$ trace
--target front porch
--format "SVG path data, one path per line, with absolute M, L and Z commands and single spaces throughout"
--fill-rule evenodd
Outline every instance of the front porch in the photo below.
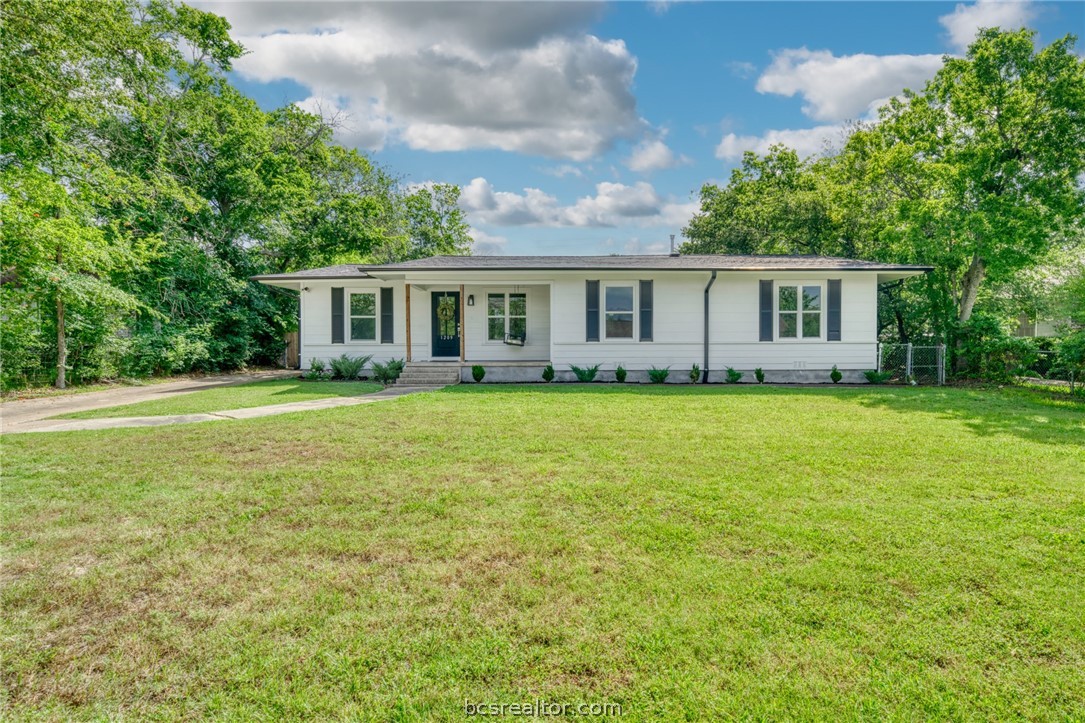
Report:
M 548 283 L 451 284 L 434 282 L 425 284 L 405 283 L 406 311 L 406 359 L 408 363 L 431 362 L 440 363 L 451 362 L 466 366 L 465 380 L 470 380 L 470 365 L 518 368 L 523 366 L 541 369 L 547 365 L 551 356 L 551 289 Z

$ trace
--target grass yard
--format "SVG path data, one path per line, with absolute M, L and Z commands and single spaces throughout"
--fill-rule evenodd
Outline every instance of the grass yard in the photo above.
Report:
M 626 719 L 1084 719 L 1085 694 L 1085 407 L 1014 390 L 559 386 L 464 386 L 383 403 L 252 420 L 157 428 L 11 436 L 4 439 L 2 621 L 6 718 L 461 720 L 466 702 L 618 703 Z
M 219 387 L 191 393 L 124 405 L 78 412 L 57 416 L 68 419 L 87 419 L 111 417 L 155 416 L 204 413 L 326 398 L 367 394 L 383 389 L 383 385 L 373 382 L 312 381 L 297 379 L 277 379 L 236 385 Z

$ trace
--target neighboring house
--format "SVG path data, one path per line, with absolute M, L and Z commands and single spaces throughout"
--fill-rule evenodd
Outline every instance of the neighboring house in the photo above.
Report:
M 552 363 L 560 379 L 570 379 L 569 366 L 602 364 L 603 375 L 622 363 L 632 381 L 643 380 L 649 367 L 672 367 L 672 381 L 688 380 L 688 370 L 697 363 L 708 381 L 721 381 L 728 366 L 747 373 L 762 367 L 769 381 L 827 381 L 830 368 L 836 364 L 848 380 L 862 381 L 861 371 L 877 366 L 877 284 L 925 273 L 929 268 L 814 256 L 673 255 L 665 256 L 442 256 L 386 265 L 346 265 L 255 277 L 259 282 L 300 291 L 300 361 L 306 369 L 311 359 L 372 354 L 377 361 L 400 357 L 410 362 L 451 362 L 460 366 L 462 379 L 470 379 L 470 364 L 483 364 L 487 370 L 486 381 L 537 381 L 544 366 Z
M 1019 337 L 1043 338 L 1050 337 L 1054 337 L 1059 335 L 1059 325 L 1066 325 L 1065 321 L 1058 321 L 1050 319 L 1040 319 L 1026 313 L 1021 313 L 1018 318 L 1018 326 L 1014 334 Z

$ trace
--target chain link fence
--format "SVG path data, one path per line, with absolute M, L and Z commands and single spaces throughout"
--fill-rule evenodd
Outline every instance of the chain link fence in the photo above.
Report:
M 878 345 L 878 372 L 891 373 L 890 382 L 942 385 L 945 381 L 945 365 L 946 357 L 944 345 L 928 346 L 917 346 L 910 344 L 885 344 Z

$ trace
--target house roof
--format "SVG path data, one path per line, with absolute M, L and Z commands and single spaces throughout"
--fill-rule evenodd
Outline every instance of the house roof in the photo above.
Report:
M 707 271 L 889 271 L 924 272 L 932 270 L 929 266 L 890 264 L 862 260 L 808 255 L 647 255 L 567 256 L 544 256 L 435 256 L 398 263 L 369 265 L 345 264 L 281 274 L 271 274 L 252 277 L 259 281 L 363 278 L 379 272 L 435 271 L 547 271 L 551 270 L 588 271 L 592 270 Z

